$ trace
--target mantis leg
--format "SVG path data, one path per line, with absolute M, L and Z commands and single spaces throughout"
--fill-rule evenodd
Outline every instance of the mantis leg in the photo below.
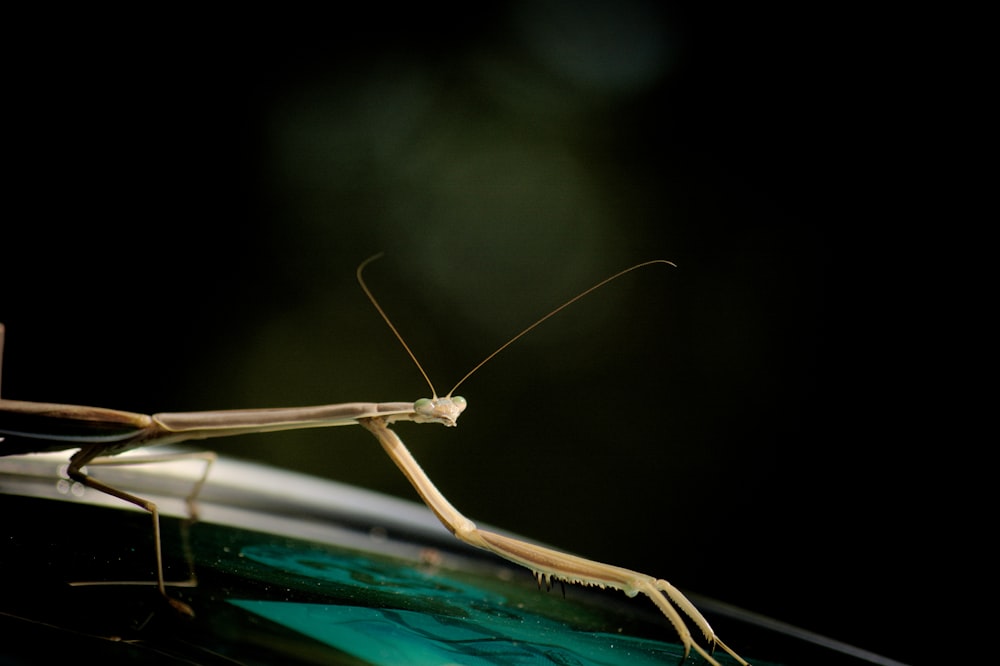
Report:
M 210 471 L 218 456 L 214 451 L 187 451 L 182 453 L 148 455 L 124 457 L 110 456 L 93 458 L 86 464 L 94 466 L 119 466 L 169 462 L 187 460 L 202 460 L 205 465 L 202 473 L 185 499 L 190 519 L 194 521 L 198 520 L 199 514 L 197 499 L 209 475 Z
M 194 612 L 189 605 L 168 595 L 163 570 L 162 546 L 158 506 L 154 502 L 121 490 L 96 479 L 84 472 L 82 468 L 86 465 L 123 465 L 170 461 L 189 458 L 203 459 L 206 463 L 205 470 L 186 499 L 192 521 L 197 518 L 197 497 L 216 458 L 213 452 L 197 452 L 122 459 L 109 457 L 96 457 L 100 450 L 84 448 L 72 457 L 66 473 L 71 479 L 100 492 L 132 504 L 150 513 L 152 519 L 157 578 L 156 583 L 159 592 L 174 609 L 183 614 L 193 616 Z M 190 553 L 186 547 L 192 577 L 188 581 L 170 584 L 191 586 L 195 583 Z M 74 583 L 74 585 L 85 585 L 94 583 Z
M 710 647 L 719 646 L 745 666 L 750 665 L 720 641 L 707 621 L 686 597 L 666 581 L 627 569 L 590 560 L 481 529 L 457 510 L 435 487 L 394 431 L 388 428 L 385 418 L 377 417 L 359 420 L 360 424 L 374 435 L 390 457 L 412 484 L 422 499 L 438 518 L 459 540 L 497 555 L 531 570 L 539 581 L 557 581 L 622 590 L 630 598 L 642 593 L 648 596 L 670 622 L 678 634 L 687 656 L 692 648 L 713 665 L 720 666 L 711 654 L 694 640 L 680 612 L 686 614 L 703 635 Z

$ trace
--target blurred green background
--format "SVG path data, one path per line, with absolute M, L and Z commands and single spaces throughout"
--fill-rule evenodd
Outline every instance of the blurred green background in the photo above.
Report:
M 353 280 L 357 264 L 378 251 L 387 254 L 367 271 L 370 285 L 442 393 L 499 344 L 557 304 L 620 268 L 651 258 L 672 259 L 678 269 L 651 268 L 629 275 L 561 314 L 499 356 L 461 386 L 471 405 L 456 430 L 402 425 L 398 431 L 439 486 L 466 515 L 579 553 L 667 578 L 674 584 L 904 659 L 907 611 L 893 608 L 908 582 L 894 568 L 908 550 L 919 513 L 895 484 L 893 417 L 873 407 L 897 380 L 892 340 L 894 281 L 875 282 L 882 229 L 859 202 L 876 179 L 868 113 L 879 113 L 854 40 L 818 9 L 740 6 L 719 14 L 699 4 L 630 2 L 514 2 L 481 4 L 464 12 L 430 6 L 338 8 L 313 15 L 292 13 L 23 17 L 19 42 L 6 46 L 7 212 L 0 242 L 0 319 L 8 328 L 2 395 L 9 398 L 94 405 L 146 412 L 416 399 L 429 390 Z M 216 440 L 218 450 L 411 498 L 412 490 L 365 432 L 346 428 Z

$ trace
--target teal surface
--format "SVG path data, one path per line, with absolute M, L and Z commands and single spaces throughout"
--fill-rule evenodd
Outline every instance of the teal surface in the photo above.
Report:
M 599 632 L 577 630 L 562 622 L 549 618 L 489 588 L 469 583 L 439 572 L 417 569 L 387 560 L 319 552 L 302 553 L 301 549 L 270 546 L 244 548 L 242 556 L 287 574 L 306 576 L 338 590 L 343 597 L 379 598 L 390 603 L 377 609 L 360 605 L 250 599 L 232 599 L 230 603 L 377 666 L 464 664 L 576 664 L 580 666 L 603 666 L 675 663 L 681 655 L 675 646 L 649 640 Z

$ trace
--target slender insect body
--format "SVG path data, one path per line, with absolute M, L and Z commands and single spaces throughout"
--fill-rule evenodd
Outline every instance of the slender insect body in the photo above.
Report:
M 158 510 L 155 503 L 106 485 L 83 471 L 85 465 L 131 464 L 111 457 L 138 447 L 241 434 L 358 424 L 370 432 L 412 485 L 425 504 L 459 540 L 529 569 L 538 581 L 550 585 L 554 581 L 620 590 L 630 597 L 643 593 L 657 606 L 676 631 L 687 655 L 693 648 L 712 664 L 719 664 L 708 651 L 692 638 L 684 616 L 700 631 L 709 647 L 719 646 L 744 665 L 748 663 L 720 641 L 703 616 L 678 590 L 665 581 L 621 567 L 604 564 L 478 528 L 473 521 L 461 514 L 433 484 L 390 425 L 402 421 L 453 426 L 467 405 L 465 399 L 452 394 L 464 381 L 498 353 L 549 318 L 591 292 L 626 273 L 651 264 L 673 264 L 664 260 L 649 261 L 626 269 L 577 295 L 520 332 L 474 367 L 443 397 L 438 397 L 426 373 L 362 279 L 362 271 L 376 256 L 362 263 L 356 271 L 360 285 L 426 380 L 433 396 L 412 402 L 354 403 L 300 407 L 155 414 L 151 416 L 101 408 L 0 399 L 0 455 L 79 449 L 71 458 L 66 472 L 71 479 L 149 511 L 152 516 L 159 591 L 176 610 L 193 615 L 191 608 L 166 593 L 160 544 Z M 192 517 L 196 516 L 196 498 L 209 472 L 215 454 L 204 452 L 192 454 L 206 461 L 204 473 L 187 500 Z M 177 459 L 178 454 L 144 456 L 138 463 Z M 0 324 L 0 362 L 3 349 L 3 328 Z
M 0 434 L 3 438 L 0 448 L 2 455 L 36 452 L 65 450 L 92 445 L 103 446 L 117 454 L 141 445 L 141 439 L 148 429 L 155 427 L 153 419 L 149 416 L 116 410 L 92 407 L 0 399 Z

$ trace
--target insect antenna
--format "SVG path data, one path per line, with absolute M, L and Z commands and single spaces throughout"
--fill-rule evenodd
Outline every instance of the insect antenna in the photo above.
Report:
M 368 258 L 359 265 L 356 272 L 357 279 L 362 289 L 372 304 L 401 344 L 416 366 L 431 390 L 432 398 L 437 399 L 436 391 L 431 381 L 414 354 L 382 308 L 365 282 L 362 275 L 364 268 L 369 264 L 382 257 L 385 253 L 379 253 Z
M 610 282 L 630 272 L 654 264 L 665 264 L 673 267 L 677 267 L 672 261 L 660 259 L 639 263 L 623 270 L 599 282 L 560 305 L 527 327 L 507 341 L 475 366 L 448 392 L 447 397 L 451 397 L 456 389 L 473 374 L 502 351 L 542 323 L 569 306 Z

